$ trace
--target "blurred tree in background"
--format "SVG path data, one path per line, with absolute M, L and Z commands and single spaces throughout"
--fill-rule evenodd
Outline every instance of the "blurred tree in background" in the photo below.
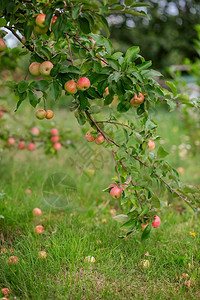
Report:
M 141 54 L 148 59 L 152 60 L 154 68 L 159 70 L 165 74 L 167 66 L 182 63 L 184 58 L 187 57 L 193 60 L 196 55 L 196 52 L 193 46 L 193 39 L 197 37 L 197 34 L 194 28 L 195 25 L 199 23 L 200 9 L 200 0 L 162 0 L 158 1 L 154 0 L 147 0 L 144 2 L 152 5 L 147 10 L 149 18 L 142 19 L 138 17 L 134 17 L 130 15 L 112 15 L 108 17 L 108 19 L 111 29 L 111 38 L 112 38 L 116 49 L 125 52 L 130 46 L 135 45 L 140 46 Z

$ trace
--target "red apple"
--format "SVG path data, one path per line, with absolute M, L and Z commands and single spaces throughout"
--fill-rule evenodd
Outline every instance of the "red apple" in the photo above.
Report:
M 53 145 L 53 146 L 56 151 L 59 151 L 62 147 L 62 145 L 58 142 Z
M 46 111 L 43 109 L 38 109 L 35 114 L 37 118 L 41 120 L 45 118 L 46 116 Z
M 156 221 L 152 222 L 152 226 L 155 228 L 159 227 L 161 223 L 161 219 L 157 216 L 155 216 L 155 220 Z
M 75 82 L 76 81 L 71 80 L 69 81 L 67 81 L 64 86 L 64 88 L 69 94 L 73 94 L 77 93 L 77 86 Z
M 141 104 L 144 100 L 144 96 L 140 91 L 138 96 L 136 93 L 134 96 L 135 103 L 137 103 Z
M 54 114 L 55 113 L 51 110 L 47 110 L 46 113 L 46 119 L 50 119 L 53 118 Z
M 87 90 L 90 86 L 90 81 L 87 77 L 83 77 L 79 79 L 78 78 L 77 84 L 77 88 L 82 91 L 83 91 Z
M 39 252 L 38 253 L 38 257 L 44 260 L 46 258 L 47 254 L 45 251 L 41 251 Z
M 60 139 L 59 136 L 52 136 L 51 139 L 52 144 L 53 143 L 57 143 L 59 140 Z
M 0 118 L 2 118 L 3 114 L 1 110 L 0 113 Z
M 38 34 L 45 34 L 48 30 L 48 28 L 47 27 L 43 28 L 40 28 L 40 27 L 36 25 L 34 28 L 35 32 Z
M 36 216 L 41 216 L 42 214 L 42 213 L 41 209 L 37 208 L 34 208 L 33 211 L 33 215 Z
M 52 28 L 57 19 L 57 16 L 53 16 L 52 19 L 51 24 Z
M 54 136 L 58 136 L 59 134 L 59 130 L 56 128 L 52 128 L 50 132 L 51 135 Z
M 102 144 L 104 142 L 104 138 L 102 134 L 101 134 L 95 139 L 95 143 L 98 144 Z
M 19 149 L 21 150 L 25 149 L 25 142 L 23 141 L 19 141 L 18 146 Z
M 31 134 L 35 136 L 39 136 L 40 132 L 38 128 L 34 127 L 30 129 Z
M 35 22 L 37 26 L 39 26 L 40 28 L 44 28 L 47 26 L 45 24 L 46 14 L 39 14 L 36 18 Z
M 14 264 L 15 265 L 19 262 L 19 258 L 15 256 L 11 256 L 9 259 L 9 264 Z
M 6 44 L 4 40 L 2 39 L 0 39 L 0 52 L 5 50 L 6 48 Z
M 30 143 L 27 145 L 27 149 L 30 151 L 34 151 L 36 148 L 36 147 L 34 143 Z
M 137 108 L 141 105 L 138 103 L 136 103 L 134 97 L 130 100 L 131 107 L 132 106 L 136 108 Z
M 149 151 L 151 151 L 155 148 L 155 144 L 154 141 L 150 140 L 149 141 L 148 143 Z
M 92 142 L 96 139 L 91 135 L 91 131 L 89 131 L 87 132 L 85 138 L 86 136 L 87 141 Z
M 9 137 L 7 142 L 9 146 L 13 146 L 15 143 L 15 139 L 11 137 Z
M 110 191 L 111 198 L 112 197 L 114 198 L 117 199 L 122 195 L 122 191 L 119 187 L 115 186 L 117 187 L 113 187 Z
M 35 227 L 35 231 L 37 235 L 44 233 L 44 231 L 45 231 L 43 226 L 42 225 L 38 225 Z
M 40 63 L 36 62 L 33 62 L 29 67 L 29 71 L 31 74 L 31 75 L 35 76 L 39 76 L 40 74 Z
M 43 61 L 45 62 L 41 63 L 40 67 L 40 71 L 41 75 L 46 76 L 50 76 L 51 69 L 53 68 L 53 64 L 49 61 Z
M 3 294 L 8 296 L 10 293 L 10 292 L 9 288 L 2 288 L 1 291 Z M 6 299 L 7 299 L 7 298 L 6 297 Z

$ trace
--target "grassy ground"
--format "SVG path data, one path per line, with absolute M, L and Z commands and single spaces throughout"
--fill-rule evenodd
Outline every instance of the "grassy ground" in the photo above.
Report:
M 108 194 L 101 191 L 108 186 L 114 173 L 112 168 L 114 163 L 109 163 L 109 153 L 103 152 L 105 164 L 98 163 L 97 170 L 92 177 L 93 166 L 88 165 L 85 171 L 77 166 L 81 165 L 81 159 L 76 152 L 76 163 L 70 163 L 74 153 L 70 150 L 65 153 L 60 153 L 59 158 L 48 158 L 42 152 L 28 153 L 24 157 L 21 152 L 7 152 L 1 154 L 0 167 L 0 190 L 1 194 L 0 203 L 1 207 L 0 214 L 4 216 L 0 221 L 1 234 L 0 275 L 0 288 L 7 287 L 11 290 L 11 300 L 15 296 L 19 299 L 169 299 L 200 299 L 199 263 L 200 259 L 199 244 L 200 240 L 199 233 L 200 220 L 185 205 L 179 202 L 173 203 L 164 209 L 161 215 L 162 223 L 160 227 L 154 230 L 149 240 L 141 242 L 140 235 L 134 235 L 122 240 L 118 238 L 121 232 L 117 223 L 112 219 L 112 215 L 122 211 L 117 201 L 110 199 Z M 162 143 L 170 151 L 169 160 L 174 163 L 175 167 L 185 167 L 185 173 L 181 175 L 184 182 L 197 183 L 200 178 L 198 164 L 199 156 L 193 156 L 188 149 L 185 158 L 181 159 L 179 146 L 183 143 L 189 143 L 185 130 L 182 123 L 177 122 L 178 114 L 172 114 L 158 113 L 157 119 L 162 120 L 160 131 L 164 136 Z M 55 180 L 65 177 L 65 185 L 59 185 L 54 188 L 51 183 L 51 174 L 55 174 Z M 45 231 L 43 235 L 37 236 L 34 232 L 35 225 L 44 225 Z M 8 259 L 12 254 L 20 259 L 17 265 L 8 265 Z M 42 208 L 43 215 L 39 217 L 33 217 L 32 210 L 36 207 Z M 45 261 L 38 257 L 38 252 L 42 250 L 48 254 Z M 76 131 L 76 123 L 67 120 L 67 126 Z M 92 256 L 97 260 L 93 263 L 83 260 L 88 256 Z M 139 264 L 144 260 L 149 260 L 150 266 L 146 268 Z M 32 190 L 31 195 L 23 192 L 28 188 Z M 79 139 L 80 145 L 84 145 L 84 139 Z M 97 145 L 95 155 L 100 153 Z

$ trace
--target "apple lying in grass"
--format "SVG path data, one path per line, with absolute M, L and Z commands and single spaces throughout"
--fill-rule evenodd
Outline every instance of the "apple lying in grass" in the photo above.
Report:
M 51 69 L 53 68 L 53 64 L 49 61 L 44 61 L 44 62 L 40 64 L 40 71 L 41 75 L 49 77 L 47 76 L 50 76 Z
M 67 81 L 64 86 L 64 88 L 68 93 L 73 95 L 73 94 L 77 93 L 77 86 L 74 80 L 69 80 L 71 81 Z
M 58 136 L 59 134 L 59 130 L 56 128 L 52 128 L 50 132 L 51 135 L 54 136 Z
M 44 260 L 47 256 L 47 253 L 45 251 L 42 251 L 38 252 L 38 258 L 40 258 Z
M 118 187 L 117 186 L 113 187 L 110 191 L 111 198 L 112 196 L 113 198 L 118 199 L 120 196 L 121 198 L 122 192 L 122 190 Z
M 157 216 L 155 216 L 155 219 L 153 223 L 152 221 L 152 226 L 155 228 L 159 227 L 161 223 L 161 219 Z
M 29 189 L 27 189 L 23 192 L 26 194 L 31 194 L 33 192 Z
M 46 111 L 43 109 L 38 109 L 35 114 L 38 119 L 41 120 L 45 118 L 46 118 Z
M 104 142 L 104 138 L 102 134 L 101 134 L 95 139 L 95 143 L 98 144 L 102 144 Z
M 96 139 L 91 135 L 91 131 L 88 131 L 86 134 L 85 139 L 86 137 L 87 141 L 92 142 Z
M 37 235 L 41 235 L 40 234 L 44 233 L 45 230 L 43 226 L 42 225 L 38 225 L 35 227 L 35 231 Z
M 40 74 L 40 63 L 36 62 L 33 62 L 29 67 L 29 71 L 31 75 L 35 76 L 39 76 Z
M 34 136 L 39 136 L 40 132 L 38 128 L 34 127 L 30 129 L 31 134 Z
M 47 110 L 46 113 L 46 119 L 50 119 L 53 118 L 54 114 L 55 113 L 51 110 Z
M 41 209 L 37 208 L 34 208 L 33 211 L 33 215 L 36 216 L 41 216 L 42 214 L 42 213 Z
M 77 88 L 82 91 L 83 91 L 87 90 L 90 86 L 90 81 L 87 77 L 83 77 L 79 79 L 78 78 L 77 84 Z
M 14 264 L 15 265 L 19 262 L 19 258 L 15 256 L 12 256 L 10 257 L 8 262 L 10 263 L 8 264 Z
M 0 52 L 5 50 L 6 48 L 6 44 L 4 40 L 2 39 L 0 39 Z
M 10 292 L 9 288 L 2 288 L 1 290 L 2 294 L 7 295 L 7 297 L 10 293 Z M 7 298 L 6 297 L 6 299 L 7 299 Z

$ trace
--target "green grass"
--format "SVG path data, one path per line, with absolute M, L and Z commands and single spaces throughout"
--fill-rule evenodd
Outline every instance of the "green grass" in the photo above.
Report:
M 1 248 L 6 248 L 8 252 L 0 254 L 0 288 L 7 287 L 11 290 L 11 300 L 15 296 L 19 299 L 187 299 L 200 299 L 199 263 L 200 259 L 199 244 L 200 240 L 199 233 L 200 221 L 186 205 L 176 199 L 159 214 L 162 220 L 161 226 L 155 230 L 148 240 L 141 242 L 140 234 L 136 234 L 124 239 L 118 238 L 123 232 L 112 218 L 110 209 L 115 209 L 117 214 L 123 212 L 117 200 L 110 199 L 109 195 L 101 191 L 109 185 L 114 174 L 111 158 L 107 151 L 103 152 L 105 161 L 93 175 L 89 175 L 94 166 L 87 165 L 85 173 L 80 167 L 82 160 L 71 150 L 60 153 L 57 158 L 47 158 L 42 151 L 24 154 L 17 152 L 1 152 L 0 169 L 0 192 L 6 194 L 0 198 L 1 214 L 5 218 L 0 220 L 1 236 Z M 164 136 L 164 145 L 170 152 L 172 145 L 179 145 L 188 133 L 177 120 L 178 113 L 168 115 L 162 113 L 157 115 L 157 119 L 162 120 L 160 131 Z M 198 166 L 199 156 L 188 155 L 187 159 L 181 160 L 177 150 L 169 155 L 169 161 L 174 163 L 175 167 L 184 166 L 185 172 L 182 176 L 183 182 L 194 183 L 199 182 Z M 60 186 L 54 190 L 48 181 L 45 186 L 46 178 L 55 173 L 59 176 L 65 174 L 67 183 L 76 187 L 75 192 L 71 195 L 70 191 Z M 40 224 L 45 227 L 45 233 L 38 237 L 34 232 L 34 227 Z M 15 266 L 8 264 L 8 258 L 12 255 L 19 257 L 19 263 Z M 43 213 L 41 217 L 33 217 L 32 210 L 36 207 L 42 208 Z M 44 193 L 44 189 L 62 197 L 56 203 L 52 197 Z M 79 130 L 74 121 L 70 117 L 67 126 L 78 132 Z M 47 252 L 47 258 L 42 260 L 36 256 L 41 249 Z M 94 256 L 96 260 L 93 264 L 83 260 L 87 256 Z M 143 260 L 149 260 L 150 268 L 144 268 L 139 264 Z M 76 155 L 76 164 L 70 164 L 72 155 Z M 32 189 L 32 194 L 28 195 L 23 192 L 28 188 Z M 101 153 L 99 146 L 95 146 L 97 155 Z M 82 146 L 85 140 L 80 138 L 79 142 Z M 196 237 L 192 236 L 189 232 L 196 232 Z M 62 117 L 60 123 L 64 122 L 64 113 Z M 183 279 L 184 274 L 188 274 L 188 278 Z

